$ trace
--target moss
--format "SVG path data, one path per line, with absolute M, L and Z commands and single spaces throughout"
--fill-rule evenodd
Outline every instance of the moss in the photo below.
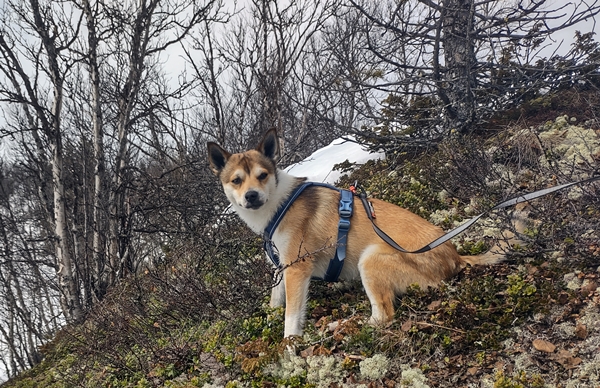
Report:
M 511 377 L 505 375 L 504 372 L 501 371 L 496 374 L 494 384 L 494 388 L 541 388 L 545 387 L 545 383 L 541 376 L 536 374 L 529 376 L 523 371 L 520 371 L 516 373 Z
M 488 250 L 488 245 L 483 241 L 466 241 L 461 244 L 460 250 L 459 248 L 458 253 L 461 255 L 477 255 L 483 253 Z
M 407 162 L 398 167 L 393 167 L 389 160 L 383 160 L 368 163 L 364 167 L 348 176 L 343 177 L 340 181 L 340 186 L 348 186 L 357 181 L 362 189 L 371 197 L 386 201 L 407 209 L 427 219 L 435 211 L 448 208 L 440 198 L 435 188 L 431 186 L 429 181 L 418 163 Z

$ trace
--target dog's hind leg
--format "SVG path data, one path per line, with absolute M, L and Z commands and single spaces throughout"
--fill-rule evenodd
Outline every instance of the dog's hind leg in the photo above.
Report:
M 304 263 L 296 263 L 285 269 L 284 276 L 286 303 L 284 337 L 297 336 L 301 336 L 303 332 L 303 326 L 305 318 L 307 297 L 310 280 L 311 278 L 312 268 Z
M 394 306 L 393 304 L 395 296 L 394 288 L 391 282 L 393 278 L 390 278 L 389 265 L 394 261 L 393 255 L 377 253 L 377 246 L 371 246 L 364 251 L 359 260 L 358 267 L 363 285 L 371 304 L 372 310 L 372 314 L 368 324 L 378 325 L 388 323 L 393 319 L 394 313 Z

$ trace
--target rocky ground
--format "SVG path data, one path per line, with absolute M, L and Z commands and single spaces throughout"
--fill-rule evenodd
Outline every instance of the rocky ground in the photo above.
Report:
M 594 182 L 536 200 L 519 209 L 528 213 L 518 244 L 510 245 L 506 262 L 488 267 L 470 267 L 436 289 L 422 290 L 415 287 L 397 299 L 395 322 L 384 328 L 365 325 L 371 309 L 360 284 L 312 284 L 305 335 L 291 342 L 283 339 L 283 310 L 266 307 L 271 275 L 260 250 L 260 240 L 239 227 L 228 227 L 220 234 L 212 227 L 209 238 L 186 242 L 173 249 L 164 265 L 150 269 L 115 289 L 92 313 L 83 325 L 65 328 L 43 350 L 44 362 L 7 383 L 6 387 L 387 387 L 600 387 L 600 183 Z M 435 152 L 410 161 L 405 155 L 388 155 L 387 160 L 369 163 L 358 169 L 347 169 L 350 175 L 340 181 L 341 187 L 358 179 L 370 195 L 404 206 L 447 230 L 507 198 L 597 174 L 600 157 L 600 127 L 596 121 L 582 122 L 563 114 L 553 120 L 529 126 L 517 125 L 490 137 L 458 142 L 450 139 Z M 502 241 L 504 230 L 511 228 L 512 212 L 494 212 L 453 241 L 464 254 L 477 254 Z

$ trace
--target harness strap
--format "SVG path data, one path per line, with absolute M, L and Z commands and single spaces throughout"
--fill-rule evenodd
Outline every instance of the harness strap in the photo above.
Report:
M 278 254 L 272 240 L 273 235 L 277 227 L 283 218 L 284 215 L 295 200 L 307 187 L 315 185 L 316 182 L 304 182 L 304 183 L 295 188 L 288 198 L 277 211 L 265 229 L 263 235 L 263 241 L 264 239 L 263 247 L 271 261 L 277 268 L 281 268 L 281 265 Z
M 338 279 L 342 269 L 346 255 L 347 238 L 350 226 L 350 219 L 353 213 L 353 205 L 354 197 L 351 191 L 342 189 L 340 192 L 341 197 L 338 211 L 340 218 L 338 225 L 338 235 L 335 256 L 331 259 L 323 280 L 329 282 L 336 282 Z
M 278 268 L 282 268 L 281 262 L 276 248 L 273 243 L 272 238 L 275 231 L 288 209 L 303 191 L 307 188 L 311 186 L 325 187 L 340 192 L 340 200 L 338 212 L 340 216 L 338 227 L 338 233 L 335 256 L 331 259 L 327 270 L 323 280 L 330 282 L 336 282 L 342 270 L 346 253 L 347 238 L 350 226 L 350 219 L 353 213 L 353 203 L 354 197 L 351 191 L 338 188 L 324 183 L 314 182 L 305 182 L 295 188 L 288 198 L 277 211 L 265 229 L 263 236 L 264 241 L 263 247 L 273 264 Z

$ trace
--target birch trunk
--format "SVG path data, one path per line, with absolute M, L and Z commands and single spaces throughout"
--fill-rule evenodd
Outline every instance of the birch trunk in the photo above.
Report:
M 129 162 L 128 158 L 130 122 L 132 110 L 137 100 L 144 64 L 147 54 L 147 48 L 149 40 L 149 31 L 155 10 L 158 5 L 158 0 L 140 1 L 134 25 L 131 47 L 129 70 L 125 83 L 119 95 L 117 127 L 118 133 L 118 150 L 115 162 L 115 171 L 112 181 L 112 187 L 109 194 L 109 261 L 111 270 L 109 283 L 114 284 L 118 278 L 122 276 L 122 271 L 124 267 L 125 254 L 127 249 L 122 240 L 121 231 L 122 221 L 126 211 L 125 207 L 126 189 L 124 171 Z
M 105 201 L 104 183 L 105 179 L 104 133 L 100 91 L 100 73 L 98 61 L 98 39 L 96 31 L 96 19 L 91 6 L 89 0 L 83 0 L 83 8 L 87 21 L 89 53 L 89 65 L 91 88 L 91 96 L 94 154 L 95 167 L 94 168 L 93 216 L 92 262 L 94 267 L 93 272 L 93 280 L 94 296 L 96 300 L 101 300 L 105 294 L 109 282 L 104 254 L 105 248 L 103 231 L 105 225 L 106 215 L 104 207 Z
M 31 0 L 30 4 L 32 8 L 36 31 L 39 35 L 48 58 L 49 73 L 53 87 L 53 100 L 51 110 L 51 116 L 45 131 L 49 141 L 51 157 L 53 193 L 54 237 L 54 245 L 58 267 L 58 281 L 61 292 L 61 306 L 66 319 L 71 322 L 78 322 L 83 316 L 79 292 L 78 282 L 74 272 L 74 260 L 69 249 L 67 218 L 66 213 L 63 171 L 63 154 L 61 124 L 60 120 L 63 101 L 63 77 L 58 60 L 58 52 L 55 46 L 55 40 L 50 35 L 49 28 L 42 19 L 39 2 L 35 0 Z

